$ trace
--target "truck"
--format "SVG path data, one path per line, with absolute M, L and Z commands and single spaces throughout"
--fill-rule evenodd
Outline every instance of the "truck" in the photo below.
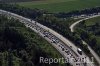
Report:
M 77 52 L 81 55 L 82 55 L 82 50 L 79 48 L 77 48 Z

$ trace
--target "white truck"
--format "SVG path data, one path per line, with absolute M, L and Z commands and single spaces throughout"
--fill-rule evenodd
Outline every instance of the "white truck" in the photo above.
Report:
M 77 48 L 77 52 L 81 55 L 82 55 L 82 50 L 79 48 Z

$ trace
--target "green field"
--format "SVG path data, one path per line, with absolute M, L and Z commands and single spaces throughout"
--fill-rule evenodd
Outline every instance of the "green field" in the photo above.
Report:
M 100 0 L 46 0 L 44 1 L 37 1 L 29 2 L 25 2 L 17 3 L 21 6 L 22 6 L 30 8 L 35 8 L 44 9 L 50 12 L 67 12 L 75 10 L 85 9 L 86 8 L 90 8 L 98 6 L 100 6 Z
M 99 23 L 100 25 L 100 17 L 96 17 L 88 20 L 85 21 L 87 22 L 85 22 L 87 26 L 90 26 L 96 24 L 94 23 Z

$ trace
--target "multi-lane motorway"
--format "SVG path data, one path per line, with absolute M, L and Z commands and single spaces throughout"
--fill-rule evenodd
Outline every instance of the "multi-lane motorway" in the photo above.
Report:
M 51 46 L 53 46 L 61 53 L 64 58 L 70 58 L 68 59 L 73 60 L 71 63 L 71 65 L 76 66 L 96 66 L 92 63 L 86 63 L 88 62 L 83 63 L 79 62 L 80 61 L 76 58 L 78 57 L 79 59 L 79 57 L 83 59 L 84 58 L 89 58 L 83 51 L 82 54 L 82 55 L 77 52 L 77 47 L 74 45 L 76 44 L 74 44 L 70 41 L 61 35 L 51 29 L 47 27 L 42 25 L 39 23 L 27 18 L 25 18 L 21 16 L 7 11 L 1 10 L 0 9 L 0 14 L 6 15 L 6 16 L 10 18 L 11 17 L 15 18 L 16 19 L 20 20 L 20 22 L 21 22 L 27 27 L 31 29 L 47 40 L 49 42 L 51 42 L 49 43 L 53 45 Z M 91 62 L 90 58 L 89 60 L 87 61 Z

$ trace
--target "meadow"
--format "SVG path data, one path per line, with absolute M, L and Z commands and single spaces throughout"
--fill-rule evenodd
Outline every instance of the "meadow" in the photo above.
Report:
M 96 17 L 88 20 L 86 20 L 85 24 L 86 22 L 86 26 L 90 26 L 96 24 L 94 23 L 99 23 L 100 25 L 100 17 Z
M 37 1 L 25 2 L 16 3 L 19 4 L 21 6 L 22 6 L 34 9 L 35 8 L 42 9 L 46 10 L 50 12 L 69 12 L 75 10 L 81 10 L 87 8 L 91 8 L 95 7 L 100 6 L 100 0 L 43 0 L 41 1 Z

